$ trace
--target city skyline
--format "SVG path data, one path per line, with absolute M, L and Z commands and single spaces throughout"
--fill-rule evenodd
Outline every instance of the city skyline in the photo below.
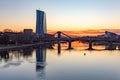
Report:
M 2 12 L 0 16 L 0 24 L 1 30 L 6 29 L 4 28 L 9 28 L 14 30 L 17 31 L 23 30 L 25 28 L 30 28 L 34 30 L 32 31 L 35 31 L 36 23 L 36 9 L 44 10 L 46 12 L 47 22 L 47 30 L 50 31 L 55 31 L 59 30 L 63 31 L 74 31 L 89 30 L 114 29 L 120 29 L 120 22 L 119 24 L 120 19 L 119 12 L 120 14 L 119 8 L 120 10 L 120 4 L 119 6 L 120 1 L 116 0 L 78 0 L 74 0 L 68 1 L 62 0 L 58 1 L 52 0 L 51 1 L 47 0 L 45 1 L 39 0 L 31 1 L 33 0 L 26 1 L 22 0 L 20 1 L 14 0 L 8 1 L 10 0 L 3 0 L 5 1 L 0 1 L 0 11 Z

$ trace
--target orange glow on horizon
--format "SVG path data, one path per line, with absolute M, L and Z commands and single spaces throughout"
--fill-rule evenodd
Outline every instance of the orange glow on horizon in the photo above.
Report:
M 52 34 L 57 33 L 55 32 L 60 31 L 71 36 L 93 36 L 102 35 L 106 32 L 105 31 L 115 32 L 114 33 L 120 34 L 120 29 L 84 29 L 82 30 L 83 29 L 79 30 L 79 29 L 74 30 L 70 30 L 68 29 L 67 31 L 65 27 L 65 30 L 59 29 L 57 29 L 57 30 L 53 28 L 54 29 L 49 29 L 48 27 L 47 33 Z M 22 32 L 24 30 L 24 27 L 20 27 L 19 26 L 12 28 L 13 27 L 8 27 L 8 29 L 11 29 L 15 32 Z M 35 32 L 35 27 L 29 26 L 28 25 L 25 29 L 33 29 L 33 32 Z M 0 31 L 4 31 L 2 30 L 6 29 L 6 28 L 1 27 Z
M 105 34 L 105 31 L 108 31 L 113 32 L 119 34 L 120 34 L 120 29 L 98 29 L 94 30 L 90 29 L 92 30 L 85 30 L 71 31 L 64 31 L 64 30 L 60 32 L 62 32 L 71 36 L 94 36 L 101 35 Z M 52 30 L 48 30 L 48 33 L 53 34 L 57 32 L 57 31 Z

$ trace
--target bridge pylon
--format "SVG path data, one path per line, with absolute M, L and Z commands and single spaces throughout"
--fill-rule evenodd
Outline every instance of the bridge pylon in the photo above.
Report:
M 68 42 L 68 50 L 74 49 L 72 47 L 72 41 L 70 39 Z
M 68 43 L 68 50 L 73 49 L 72 46 L 72 38 L 66 34 L 62 32 L 58 31 L 59 32 L 54 33 L 54 35 L 56 38 L 58 44 L 61 44 L 62 40 L 64 42 L 66 42 Z
M 92 40 L 89 40 L 89 44 L 88 42 L 89 46 L 87 47 L 90 47 L 86 50 L 94 50 L 92 47 Z

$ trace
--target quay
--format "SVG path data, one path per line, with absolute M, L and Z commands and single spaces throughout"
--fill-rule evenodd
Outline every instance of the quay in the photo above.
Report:
M 48 43 L 34 43 L 32 44 L 26 44 L 16 45 L 10 46 L 12 45 L 8 46 L 0 47 L 0 51 L 12 50 L 24 48 L 31 47 L 35 47 L 41 45 L 50 44 Z

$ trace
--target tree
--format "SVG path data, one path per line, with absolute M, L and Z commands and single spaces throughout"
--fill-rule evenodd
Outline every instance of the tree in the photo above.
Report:
M 4 32 L 13 32 L 12 29 L 4 29 Z

